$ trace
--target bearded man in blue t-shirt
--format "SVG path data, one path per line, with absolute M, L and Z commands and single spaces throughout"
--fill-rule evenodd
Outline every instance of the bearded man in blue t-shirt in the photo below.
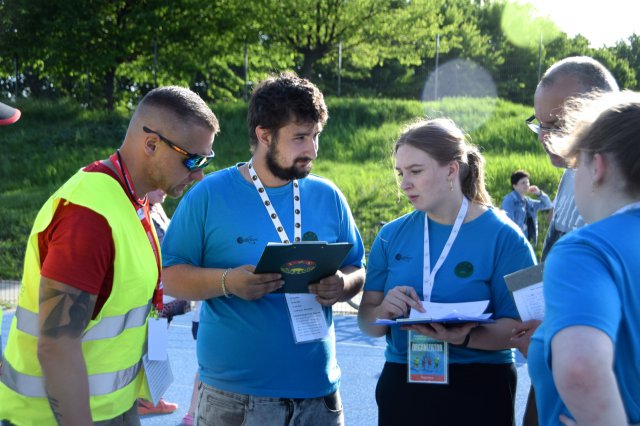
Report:
M 168 294 L 190 300 L 203 300 L 197 344 L 201 383 L 197 418 L 207 424 L 225 425 L 256 424 L 308 424 L 341 425 L 344 421 L 339 391 L 340 370 L 335 358 L 335 338 L 331 305 L 347 300 L 360 291 L 364 282 L 364 247 L 345 198 L 336 186 L 326 179 L 310 174 L 313 160 L 317 157 L 320 134 L 329 116 L 323 96 L 316 86 L 290 72 L 267 78 L 257 86 L 249 103 L 248 120 L 252 159 L 209 175 L 182 200 L 173 217 L 163 243 L 163 280 Z M 281 274 L 253 273 L 266 244 L 273 242 L 286 244 L 301 241 L 347 242 L 354 244 L 337 272 L 308 286 L 310 295 L 273 293 L 283 285 Z M 302 303 L 308 310 L 299 310 Z

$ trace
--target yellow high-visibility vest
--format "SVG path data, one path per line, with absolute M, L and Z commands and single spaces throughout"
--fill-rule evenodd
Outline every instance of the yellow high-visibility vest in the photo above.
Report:
M 146 350 L 147 322 L 152 297 L 158 278 L 158 270 L 154 253 L 136 210 L 118 182 L 104 173 L 79 171 L 51 196 L 38 213 L 29 238 L 25 258 L 24 272 L 15 316 L 12 322 L 5 350 L 0 385 L 0 419 L 8 420 L 17 425 L 42 425 L 56 424 L 47 399 L 41 368 L 37 356 L 40 268 L 38 234 L 48 227 L 61 199 L 88 208 L 103 216 L 110 226 L 115 248 L 113 287 L 109 296 L 97 317 L 88 324 L 82 340 L 82 349 L 88 373 L 91 411 L 94 421 L 111 419 L 131 408 L 138 397 L 150 398 L 141 360 Z

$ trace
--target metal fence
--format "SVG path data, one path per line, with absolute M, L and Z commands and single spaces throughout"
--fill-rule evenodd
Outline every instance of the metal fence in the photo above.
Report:
M 20 281 L 14 280 L 0 280 L 0 304 L 8 308 L 15 307 L 17 303 L 20 285 Z M 334 313 L 340 315 L 352 315 L 358 313 L 356 308 L 359 304 L 362 293 L 360 293 L 352 299 L 353 304 L 349 304 L 348 302 L 344 302 L 336 303 L 333 308 Z
M 15 306 L 17 303 L 20 285 L 20 281 L 12 280 L 0 280 L 0 304 L 7 306 Z

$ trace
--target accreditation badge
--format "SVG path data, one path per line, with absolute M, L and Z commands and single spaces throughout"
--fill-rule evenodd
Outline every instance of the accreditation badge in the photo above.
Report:
M 448 342 L 437 340 L 409 330 L 408 335 L 408 383 L 415 383 L 448 384 Z
M 148 322 L 147 349 L 148 358 L 152 361 L 165 361 L 168 357 L 167 353 L 168 339 L 168 322 L 167 318 L 149 317 Z

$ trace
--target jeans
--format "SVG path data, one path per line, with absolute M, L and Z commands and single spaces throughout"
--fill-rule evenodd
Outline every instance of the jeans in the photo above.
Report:
M 141 424 L 139 416 L 137 412 L 137 399 L 131 408 L 127 411 L 120 415 L 108 420 L 94 422 L 94 426 L 140 426 Z
M 199 398 L 197 415 L 195 421 L 195 426 L 264 426 L 275 425 L 308 426 L 344 426 L 344 420 L 342 402 L 338 391 L 324 397 L 303 399 L 260 397 L 229 392 L 217 389 L 201 382 L 199 392 Z

